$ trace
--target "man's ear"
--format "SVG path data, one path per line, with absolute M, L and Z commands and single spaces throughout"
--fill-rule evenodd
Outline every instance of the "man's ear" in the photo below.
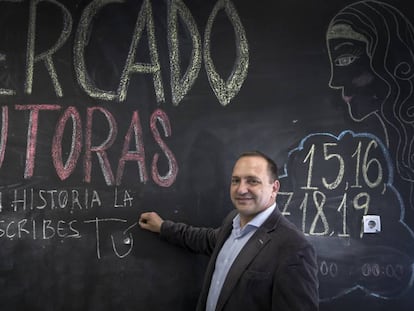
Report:
M 277 192 L 278 192 L 280 188 L 280 184 L 279 180 L 275 180 L 273 183 L 273 192 L 277 194 Z

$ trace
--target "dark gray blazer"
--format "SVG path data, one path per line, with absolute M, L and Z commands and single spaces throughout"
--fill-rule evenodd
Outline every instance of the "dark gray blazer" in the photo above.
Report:
M 248 241 L 235 260 L 227 276 L 217 303 L 216 311 L 262 311 L 318 310 L 318 285 L 316 255 L 314 249 L 301 232 L 281 214 L 277 207 L 264 223 Z M 161 237 L 173 243 L 184 247 L 194 252 L 207 254 L 211 256 L 206 272 L 204 281 L 197 307 L 197 311 L 204 311 L 217 256 L 221 248 L 232 230 L 232 221 L 238 211 L 234 210 L 225 219 L 221 227 L 217 229 L 192 227 L 188 225 L 169 221 L 164 222 L 161 229 Z

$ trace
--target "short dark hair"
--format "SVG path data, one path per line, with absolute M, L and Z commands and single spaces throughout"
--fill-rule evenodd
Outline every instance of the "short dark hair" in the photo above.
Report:
M 238 156 L 237 160 L 244 157 L 260 157 L 264 159 L 265 159 L 268 164 L 268 168 L 270 179 L 271 177 L 271 182 L 278 180 L 278 167 L 274 160 L 262 152 L 260 151 L 254 150 L 252 151 L 247 151 L 242 153 Z

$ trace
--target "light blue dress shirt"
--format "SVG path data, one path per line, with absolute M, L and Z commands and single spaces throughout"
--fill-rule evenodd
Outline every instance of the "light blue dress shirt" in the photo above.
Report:
M 235 259 L 238 255 L 243 247 L 252 236 L 270 215 L 274 210 L 277 204 L 274 204 L 258 214 L 248 223 L 242 228 L 240 226 L 240 215 L 238 214 L 233 220 L 233 230 L 221 249 L 216 260 L 214 273 L 212 277 L 208 296 L 206 306 L 206 311 L 215 311 L 218 299 L 226 277 Z

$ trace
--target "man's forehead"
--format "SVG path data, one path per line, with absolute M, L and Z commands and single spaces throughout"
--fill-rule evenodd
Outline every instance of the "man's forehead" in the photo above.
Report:
M 259 174 L 265 172 L 267 169 L 267 164 L 266 160 L 260 157 L 256 157 L 250 156 L 252 157 L 243 157 L 238 160 L 235 164 L 234 168 L 233 169 L 233 174 L 239 172 L 239 173 L 246 172 L 244 173 L 250 172 L 253 174 Z

